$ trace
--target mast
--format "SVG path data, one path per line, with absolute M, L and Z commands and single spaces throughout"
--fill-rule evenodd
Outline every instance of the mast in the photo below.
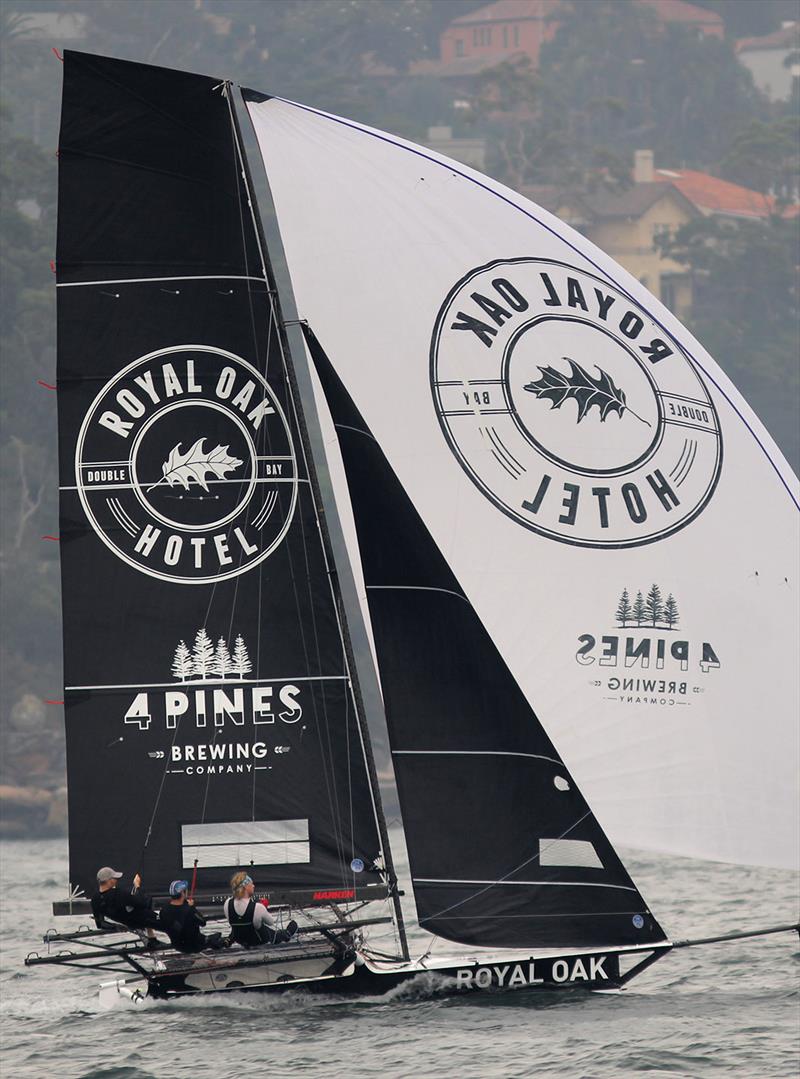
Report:
M 409 953 L 396 872 L 394 866 L 364 705 L 334 553 L 325 513 L 320 485 L 296 377 L 295 364 L 284 321 L 277 285 L 255 196 L 250 168 L 243 146 L 242 133 L 232 95 L 232 82 L 226 81 L 222 89 L 228 105 L 237 153 L 254 228 L 265 281 L 280 342 L 280 349 L 301 441 L 304 460 L 312 491 L 314 507 L 344 652 L 345 663 L 356 714 L 356 719 L 368 773 L 374 811 L 381 841 L 384 865 L 395 916 L 395 921 L 403 960 L 409 961 Z

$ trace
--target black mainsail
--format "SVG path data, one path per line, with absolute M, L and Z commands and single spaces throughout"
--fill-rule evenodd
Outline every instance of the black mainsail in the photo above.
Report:
M 316 890 L 318 899 L 362 895 L 382 879 L 375 863 L 386 849 L 347 660 L 343 619 L 331 581 L 296 398 L 291 390 L 276 299 L 263 263 L 237 148 L 236 126 L 219 80 L 68 51 L 65 57 L 59 176 L 58 289 L 58 366 L 65 696 L 69 786 L 70 880 L 88 891 L 100 864 L 143 873 L 145 889 L 157 894 L 198 864 L 198 886 L 207 893 L 222 889 L 237 866 L 253 867 L 270 887 Z
M 419 921 L 422 928 L 453 941 L 485 946 L 520 947 L 637 945 L 666 939 L 397 478 L 313 333 L 306 329 L 306 337 L 336 428 L 352 503 L 383 692 Z

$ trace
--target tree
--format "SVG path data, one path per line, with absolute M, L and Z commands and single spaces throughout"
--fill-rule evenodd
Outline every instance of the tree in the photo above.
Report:
M 252 671 L 252 664 L 250 660 L 246 646 L 241 635 L 237 635 L 232 659 L 233 669 L 240 678 Z
M 622 627 L 626 626 L 632 615 L 632 610 L 629 598 L 628 588 L 624 589 L 619 602 L 616 613 L 616 618 Z
M 679 613 L 677 604 L 672 594 L 670 592 L 664 605 L 663 614 L 663 619 L 666 624 L 670 630 L 678 623 Z
M 225 678 L 232 669 L 233 662 L 226 641 L 221 636 L 217 643 L 213 661 L 211 669 L 214 674 L 221 678 Z
M 180 678 L 183 682 L 193 673 L 194 667 L 191 653 L 188 647 L 182 639 L 177 646 L 172 666 L 172 673 L 175 678 Z
M 205 678 L 213 672 L 214 652 L 214 646 L 204 627 L 198 631 L 195 640 L 193 652 L 193 674 L 199 678 Z
M 683 226 L 674 237 L 664 237 L 656 242 L 665 254 L 690 268 L 694 284 L 693 308 L 688 327 L 715 358 L 766 425 L 796 471 L 800 465 L 800 425 L 796 422 L 800 392 L 800 368 L 795 360 L 800 350 L 798 315 L 800 308 L 800 270 L 797 253 L 800 243 L 800 217 L 747 220 L 712 216 L 698 218 Z
M 652 625 L 654 628 L 659 620 L 663 620 L 663 605 L 661 593 L 658 585 L 654 583 L 648 592 L 645 607 L 646 612 L 651 619 Z
M 794 114 L 768 123 L 760 120 L 753 120 L 736 134 L 719 166 L 720 175 L 724 178 L 754 190 L 775 195 L 779 201 L 789 202 L 800 185 L 800 119 Z
M 559 27 L 552 41 L 543 45 L 540 57 L 541 82 L 546 89 L 545 104 L 569 139 L 623 153 L 629 161 L 633 149 L 649 147 L 663 165 L 695 167 L 718 159 L 742 120 L 766 115 L 767 106 L 755 88 L 750 73 L 739 63 L 729 42 L 710 36 L 700 36 L 689 25 L 661 22 L 650 5 L 594 0 L 565 6 L 558 14 Z
M 642 622 L 647 614 L 645 603 L 641 591 L 638 591 L 635 602 L 634 602 L 632 614 L 637 626 L 641 626 Z

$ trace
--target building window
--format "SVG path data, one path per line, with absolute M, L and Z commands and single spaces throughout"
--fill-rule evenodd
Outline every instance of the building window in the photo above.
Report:
M 455 53 L 456 57 L 464 57 L 464 43 L 462 39 L 456 39 L 455 44 Z
M 519 27 L 514 25 L 513 32 L 513 39 L 514 47 L 519 47 Z
M 503 49 L 507 49 L 509 44 L 508 39 L 508 28 L 503 26 Z
M 653 240 L 662 239 L 669 239 L 673 233 L 673 227 L 668 223 L 655 223 L 652 227 L 652 232 Z
M 473 45 L 476 46 L 491 45 L 491 27 L 477 27 L 473 29 Z

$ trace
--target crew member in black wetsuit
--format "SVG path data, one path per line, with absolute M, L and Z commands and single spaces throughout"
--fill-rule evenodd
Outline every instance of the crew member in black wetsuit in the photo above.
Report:
M 159 925 L 168 935 L 173 946 L 178 950 L 185 953 L 194 953 L 208 948 L 217 949 L 223 946 L 222 933 L 214 933 L 207 936 L 201 932 L 201 927 L 206 926 L 206 918 L 196 909 L 193 899 L 188 898 L 188 882 L 184 880 L 171 881 L 169 889 L 170 899 L 159 911 Z
M 277 923 L 262 902 L 256 902 L 254 898 L 255 887 L 252 879 L 246 872 L 238 872 L 231 880 L 232 897 L 224 903 L 224 912 L 231 926 L 233 942 L 246 947 L 256 947 L 263 944 L 283 943 L 289 940 L 296 934 L 298 927 L 294 920 L 290 921 L 285 929 L 279 929 Z
M 152 908 L 152 900 L 141 891 L 141 878 L 137 872 L 133 880 L 133 887 L 131 891 L 118 887 L 118 883 L 123 874 L 106 865 L 97 871 L 98 891 L 92 896 L 91 905 L 97 928 L 117 928 L 108 922 L 118 923 L 134 930 L 143 930 L 147 933 L 149 947 L 154 948 L 158 946 L 153 928 L 158 924 L 158 916 Z

